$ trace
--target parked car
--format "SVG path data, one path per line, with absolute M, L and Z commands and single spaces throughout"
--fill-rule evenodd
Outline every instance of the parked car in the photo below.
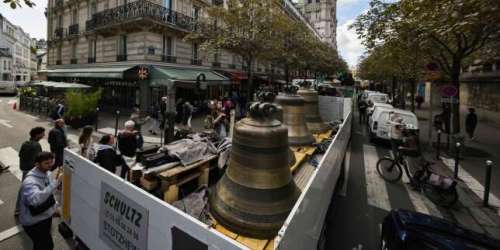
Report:
M 368 93 L 366 101 L 368 102 L 370 101 L 374 103 L 388 103 L 389 99 L 389 97 L 387 94 L 379 92 L 371 92 L 373 93 Z
M 386 108 L 391 109 L 395 108 L 390 104 L 384 103 L 374 103 L 373 106 L 369 107 L 368 106 L 367 113 L 369 116 L 372 115 L 372 114 L 376 108 Z
M 384 107 L 377 107 L 374 111 L 368 120 L 368 124 L 370 135 L 370 141 L 376 138 L 385 139 L 390 139 L 390 133 L 391 125 L 389 124 L 391 112 L 398 114 L 403 119 L 403 123 L 407 125 L 411 125 L 415 129 L 419 128 L 418 124 L 418 120 L 415 114 L 411 112 L 406 110 Z
M 17 94 L 17 90 L 15 82 L 11 81 L 0 81 L 0 94 L 10 94 L 14 95 Z
M 386 250 L 455 250 L 469 250 L 473 249 L 478 250 L 496 250 L 500 249 L 500 241 L 483 234 L 472 231 L 453 223 L 443 219 L 420 213 L 401 209 L 394 209 L 384 219 L 382 224 L 381 241 L 381 249 Z
M 377 91 L 368 90 L 364 90 L 362 96 L 363 100 L 367 101 L 368 95 L 372 93 L 377 93 Z

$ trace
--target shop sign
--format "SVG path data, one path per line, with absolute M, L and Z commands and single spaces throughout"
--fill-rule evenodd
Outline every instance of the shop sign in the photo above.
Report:
M 111 249 L 129 249 L 146 250 L 148 241 L 148 210 L 136 202 L 130 199 L 120 192 L 106 183 L 102 182 L 101 187 L 99 226 L 99 238 L 105 242 Z

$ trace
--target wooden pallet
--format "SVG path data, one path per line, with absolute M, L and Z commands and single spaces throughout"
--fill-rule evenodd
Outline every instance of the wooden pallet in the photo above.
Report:
M 269 250 L 274 249 L 274 238 L 272 239 L 259 239 L 248 237 L 241 235 L 238 234 L 231 231 L 220 224 L 214 219 L 212 218 L 213 223 L 212 226 L 213 228 L 223 234 L 232 239 L 249 248 L 253 250 Z

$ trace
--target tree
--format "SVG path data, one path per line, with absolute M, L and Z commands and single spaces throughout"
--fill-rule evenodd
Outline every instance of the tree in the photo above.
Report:
M 12 9 L 16 9 L 18 7 L 22 7 L 21 1 L 27 6 L 31 8 L 32 7 L 36 5 L 33 1 L 29 0 L 4 0 L 4 3 L 9 5 Z
M 257 60 L 264 58 L 266 54 L 276 47 L 275 43 L 277 42 L 275 38 L 279 33 L 279 26 L 282 22 L 279 16 L 281 11 L 272 0 L 229 0 L 227 3 L 227 8 L 220 6 L 212 6 L 207 9 L 207 16 L 198 21 L 196 30 L 185 37 L 186 40 L 194 41 L 198 41 L 202 43 L 201 48 L 207 51 L 214 51 L 225 50 L 240 56 L 245 63 L 248 77 L 247 94 L 253 93 L 253 73 L 252 68 Z
M 373 0 L 370 4 L 370 11 L 358 17 L 354 27 L 363 40 L 365 45 L 372 48 L 378 45 L 393 41 L 404 41 L 405 36 L 418 42 L 417 50 L 429 58 L 429 62 L 437 63 L 444 74 L 450 79 L 450 83 L 459 88 L 460 75 L 463 62 L 489 44 L 500 38 L 500 16 L 498 12 L 500 8 L 500 1 L 492 0 L 443 0 L 439 1 L 427 0 L 414 1 L 410 0 L 403 0 L 393 3 L 385 3 L 378 0 Z M 457 103 L 452 110 L 454 114 L 454 127 L 453 132 L 459 132 L 459 107 Z

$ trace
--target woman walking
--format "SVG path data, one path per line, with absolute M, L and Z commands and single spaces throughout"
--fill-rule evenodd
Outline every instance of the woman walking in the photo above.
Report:
M 93 160 L 94 155 L 94 151 L 92 147 L 93 145 L 93 137 L 92 139 L 93 127 L 89 125 L 84 127 L 79 138 L 80 154 L 81 155 L 88 159 Z

